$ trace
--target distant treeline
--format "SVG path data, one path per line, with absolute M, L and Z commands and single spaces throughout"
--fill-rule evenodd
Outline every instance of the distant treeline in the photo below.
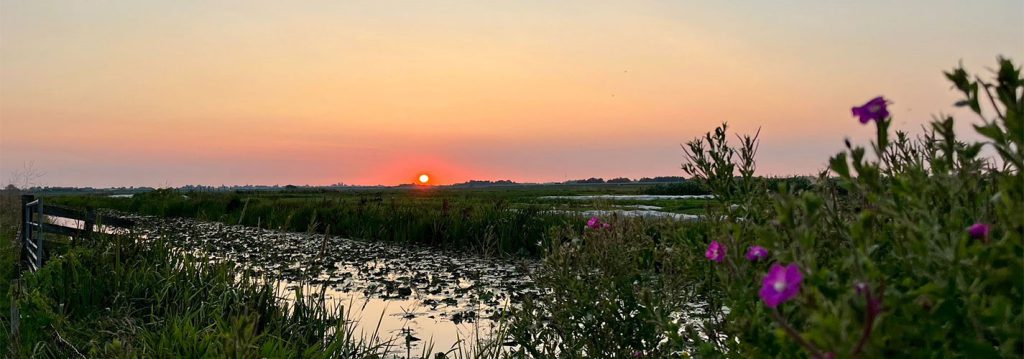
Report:
M 471 180 L 466 182 L 449 185 L 448 187 L 480 187 L 493 186 L 512 185 L 516 185 L 520 183 L 509 180 L 499 180 L 495 181 L 487 180 Z
M 608 179 L 597 177 L 582 179 L 567 180 L 559 183 L 564 184 L 600 184 L 607 183 L 611 184 L 628 183 L 676 183 L 686 181 L 685 177 L 677 176 L 660 176 L 656 177 L 644 177 L 634 180 L 627 177 L 619 177 Z M 530 184 L 516 182 L 509 180 L 499 180 L 495 181 L 487 180 L 471 180 L 466 182 L 449 185 L 448 187 L 473 187 Z
M 598 178 L 594 177 L 586 179 L 570 180 L 563 183 L 570 184 L 578 183 L 581 184 L 616 183 L 677 183 L 686 181 L 686 178 L 679 176 L 659 176 L 657 177 L 643 177 L 636 180 L 635 181 L 626 177 L 619 177 L 606 180 L 602 178 Z
M 634 180 L 627 177 L 619 177 L 608 179 L 596 177 L 564 181 L 559 184 L 658 184 L 655 186 L 644 190 L 643 194 L 684 195 L 711 193 L 699 183 L 680 176 L 658 176 L 656 177 L 644 177 Z M 289 191 L 305 193 L 319 193 L 343 190 L 402 188 L 416 187 L 410 184 L 395 186 L 356 186 L 339 183 L 325 186 L 303 185 L 247 185 L 221 186 L 187 185 L 175 188 L 165 188 L 188 192 L 236 192 L 240 193 L 270 191 Z M 83 187 L 35 187 L 24 189 L 28 192 L 39 194 L 87 194 L 91 193 L 108 194 L 133 194 L 153 191 L 158 189 L 151 187 L 115 187 L 105 188 Z M 473 188 L 497 186 L 530 185 L 544 185 L 535 183 L 522 183 L 509 180 L 470 180 L 466 182 L 442 186 L 452 188 Z M 780 183 L 787 183 L 790 189 L 805 189 L 810 186 L 810 179 L 805 177 L 794 177 L 776 178 L 761 178 L 770 190 L 775 190 Z M 7 186 L 16 189 L 12 184 Z
M 105 188 L 83 187 L 44 186 L 37 186 L 25 188 L 19 188 L 12 184 L 8 184 L 4 189 L 8 191 L 24 191 L 29 193 L 42 194 L 74 194 L 97 193 L 108 193 L 113 194 L 126 193 L 137 193 L 151 191 L 155 189 L 151 187 L 115 187 Z

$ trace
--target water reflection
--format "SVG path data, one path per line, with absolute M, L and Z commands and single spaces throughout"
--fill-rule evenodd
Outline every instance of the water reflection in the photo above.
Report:
M 51 224 L 71 228 L 82 230 L 85 229 L 85 225 L 84 221 L 75 219 L 45 215 L 45 221 Z M 128 232 L 128 229 L 124 228 L 109 226 L 100 224 L 94 225 L 92 229 L 94 233 L 117 234 L 123 234 Z
M 463 347 L 489 335 L 503 312 L 523 296 L 538 292 L 529 277 L 537 263 L 527 260 L 490 259 L 418 246 L 399 246 L 378 242 L 353 240 L 339 237 L 285 232 L 191 220 L 144 217 L 138 219 L 138 230 L 148 235 L 171 235 L 182 245 L 212 261 L 229 261 L 239 264 L 253 275 L 277 278 L 284 290 L 294 289 L 298 282 L 307 283 L 303 293 L 318 293 L 322 290 L 329 307 L 343 307 L 355 322 L 355 329 L 368 339 L 373 336 L 395 339 L 395 350 L 405 354 L 407 342 L 412 353 L 419 353 L 426 345 L 436 351 L 447 351 L 462 340 Z

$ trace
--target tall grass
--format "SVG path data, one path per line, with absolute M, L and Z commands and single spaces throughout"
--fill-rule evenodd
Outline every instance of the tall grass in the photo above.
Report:
M 243 276 L 230 265 L 194 261 L 161 239 L 140 241 L 126 236 L 97 238 L 70 249 L 67 253 L 53 258 L 36 273 L 25 273 L 17 300 L 22 314 L 20 338 L 13 349 L 25 356 L 70 357 L 142 357 L 165 358 L 198 357 L 304 357 L 375 357 L 383 354 L 392 344 L 385 340 L 368 341 L 353 336 L 352 324 L 345 321 L 343 309 L 329 310 L 321 295 L 295 292 L 292 299 L 280 298 L 272 282 Z
M 19 252 L 16 235 L 20 216 L 20 192 L 12 185 L 0 191 L 0 353 L 7 353 L 10 348 L 6 339 L 9 334 L 11 322 L 10 313 L 10 298 L 8 294 L 12 283 L 17 275 L 16 269 Z
M 82 197 L 56 197 L 57 201 L 68 205 L 102 207 L 150 215 L 194 218 L 297 232 L 312 231 L 356 238 L 403 243 L 413 243 L 453 249 L 467 250 L 486 255 L 506 255 L 539 256 L 550 228 L 571 224 L 582 225 L 584 218 L 570 214 L 547 211 L 548 207 L 527 203 L 514 203 L 503 195 L 437 195 L 418 193 L 311 194 L 264 193 L 256 195 L 229 193 L 184 193 L 172 190 L 159 190 L 129 198 Z

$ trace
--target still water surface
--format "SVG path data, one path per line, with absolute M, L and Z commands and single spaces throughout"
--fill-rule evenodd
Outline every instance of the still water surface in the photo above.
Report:
M 139 217 L 139 230 L 145 236 L 172 236 L 178 243 L 211 261 L 226 261 L 238 264 L 256 274 L 279 281 L 284 291 L 291 294 L 300 282 L 307 283 L 302 290 L 306 293 L 323 291 L 329 307 L 341 307 L 365 338 L 373 337 L 394 338 L 395 350 L 404 354 L 408 349 L 417 354 L 425 346 L 432 347 L 434 352 L 447 351 L 462 340 L 463 347 L 476 342 L 476 338 L 486 338 L 496 325 L 499 315 L 526 295 L 538 293 L 529 276 L 537 266 L 535 261 L 485 258 L 419 246 L 401 246 L 378 242 L 353 240 L 334 236 L 286 232 L 184 219 Z

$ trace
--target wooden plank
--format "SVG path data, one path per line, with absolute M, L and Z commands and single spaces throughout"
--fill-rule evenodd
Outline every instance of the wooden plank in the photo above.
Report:
M 82 235 L 84 231 L 79 229 L 43 223 L 42 228 L 43 232 L 76 237 Z
M 76 237 L 81 235 L 84 231 L 80 229 L 76 228 L 67 227 L 45 223 L 43 223 L 41 228 L 43 232 Z M 37 230 L 40 228 L 40 224 L 33 222 L 26 223 L 31 227 Z
M 89 222 L 106 226 L 125 228 L 133 227 L 135 223 L 131 220 L 116 217 L 100 215 L 93 215 L 91 216 L 87 213 L 79 210 L 62 207 L 48 205 L 44 207 L 44 213 L 51 216 L 75 219 L 85 222 Z
M 74 219 L 84 221 L 87 219 L 86 213 L 84 212 L 72 209 L 50 205 L 44 207 L 44 214 L 52 216 Z

